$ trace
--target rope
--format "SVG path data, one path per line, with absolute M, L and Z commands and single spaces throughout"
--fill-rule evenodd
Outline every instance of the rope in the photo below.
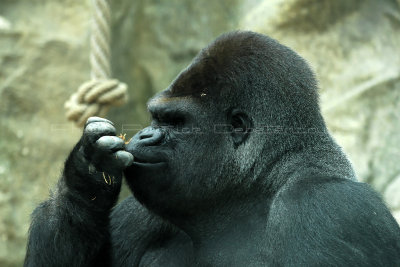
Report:
M 108 0 L 92 0 L 93 14 L 93 18 L 91 31 L 90 50 L 91 80 L 84 83 L 79 87 L 76 93 L 72 94 L 69 100 L 65 102 L 66 116 L 68 120 L 74 121 L 77 126 L 83 126 L 88 118 L 92 116 L 98 116 L 102 117 L 106 115 L 111 106 L 119 106 L 127 102 L 127 85 L 114 79 L 111 79 L 110 56 L 110 34 L 111 14 Z

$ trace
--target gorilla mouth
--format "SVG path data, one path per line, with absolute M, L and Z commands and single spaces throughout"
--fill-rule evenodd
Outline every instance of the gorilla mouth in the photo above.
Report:
M 127 150 L 129 152 L 133 155 L 134 159 L 132 166 L 148 166 L 152 165 L 156 166 L 162 164 L 166 164 L 167 162 L 168 157 L 164 151 L 160 151 L 160 148 L 158 151 L 154 151 L 154 149 L 144 149 L 139 147 L 138 149 L 132 149 L 131 151 Z
M 140 166 L 154 166 L 166 164 L 166 162 L 159 159 L 144 158 L 140 158 L 134 157 L 134 160 L 133 165 Z

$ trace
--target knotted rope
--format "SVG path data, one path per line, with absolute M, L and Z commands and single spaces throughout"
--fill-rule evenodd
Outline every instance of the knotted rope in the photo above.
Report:
M 92 116 L 105 116 L 111 106 L 118 106 L 127 102 L 127 85 L 117 80 L 111 79 L 110 56 L 110 29 L 111 17 L 110 8 L 107 0 L 92 0 L 93 16 L 90 45 L 91 50 L 90 54 L 91 76 L 91 80 L 84 83 L 79 87 L 76 93 L 72 94 L 69 100 L 65 102 L 66 114 L 67 119 L 75 122 L 77 126 L 83 126 L 87 119 Z

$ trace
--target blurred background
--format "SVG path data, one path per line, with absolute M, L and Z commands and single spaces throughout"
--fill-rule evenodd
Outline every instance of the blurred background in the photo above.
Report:
M 122 124 L 139 124 L 145 126 L 149 121 L 145 105 L 147 99 L 155 93 L 166 88 L 175 76 L 188 64 L 198 51 L 223 32 L 239 29 L 247 29 L 267 34 L 295 50 L 309 62 L 316 73 L 320 84 L 321 106 L 329 128 L 352 162 L 360 180 L 369 183 L 380 193 L 400 222 L 400 19 L 400 0 L 196 0 L 113 0 L 112 5 L 112 69 L 115 77 L 129 84 L 130 101 L 124 106 L 112 109 L 106 117 L 116 123 L 117 131 L 126 133 L 130 138 L 135 132 L 122 128 Z M 65 158 L 81 135 L 81 130 L 65 119 L 64 103 L 82 82 L 89 79 L 89 44 L 91 13 L 90 1 L 66 0 L 62 1 L 44 0 L 0 0 L 0 266 L 20 266 L 23 261 L 31 213 L 35 206 L 45 199 L 59 177 Z M 130 193 L 124 188 L 121 198 Z

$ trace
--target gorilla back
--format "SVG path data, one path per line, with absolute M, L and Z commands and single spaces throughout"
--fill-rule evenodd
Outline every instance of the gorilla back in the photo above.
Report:
M 112 266 L 381 266 L 400 266 L 400 228 L 380 198 L 368 185 L 358 182 L 347 158 L 328 132 L 319 109 L 317 87 L 314 75 L 304 60 L 291 50 L 266 36 L 251 32 L 232 32 L 221 36 L 198 54 L 190 65 L 180 73 L 170 86 L 149 101 L 148 108 L 152 116 L 152 123 L 133 137 L 129 144 L 125 146 L 115 139 L 115 132 L 110 121 L 99 118 L 90 118 L 81 139 L 69 156 L 57 189 L 50 199 L 39 206 L 34 212 L 26 260 L 26 266 L 72 265 L 77 266 L 103 265 Z M 134 196 L 127 199 L 112 209 L 118 195 L 122 170 Z

